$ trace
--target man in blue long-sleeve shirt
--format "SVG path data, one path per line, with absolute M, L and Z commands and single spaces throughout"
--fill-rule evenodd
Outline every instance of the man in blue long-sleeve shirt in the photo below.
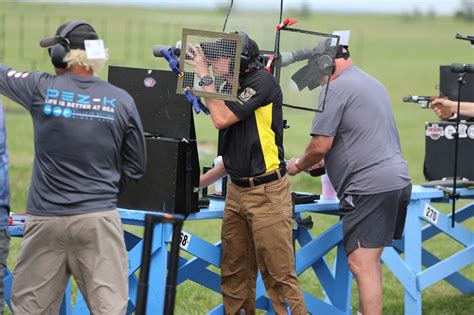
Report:
M 0 314 L 3 314 L 5 298 L 4 289 L 4 277 L 7 258 L 9 250 L 9 236 L 8 232 L 9 214 L 10 191 L 9 188 L 9 159 L 7 150 L 5 121 L 3 105 L 0 99 Z

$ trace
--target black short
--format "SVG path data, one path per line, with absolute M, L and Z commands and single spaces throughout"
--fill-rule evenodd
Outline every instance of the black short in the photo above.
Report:
M 347 195 L 341 200 L 339 210 L 343 223 L 343 243 L 347 254 L 360 247 L 365 248 L 377 248 L 391 246 L 393 239 L 401 239 L 405 223 L 407 208 L 411 198 L 411 183 L 404 188 L 392 191 L 370 195 Z

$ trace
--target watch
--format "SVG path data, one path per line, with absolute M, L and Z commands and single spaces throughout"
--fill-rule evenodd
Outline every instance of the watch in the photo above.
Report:
M 214 82 L 213 78 L 209 75 L 204 75 L 201 79 L 199 83 L 199 86 L 208 86 L 212 84 L 213 82 L 214 84 Z

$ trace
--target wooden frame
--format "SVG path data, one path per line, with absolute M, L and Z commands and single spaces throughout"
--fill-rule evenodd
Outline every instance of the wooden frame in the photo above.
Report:
M 232 101 L 237 101 L 237 94 L 239 78 L 240 60 L 240 52 L 242 51 L 243 41 L 241 36 L 237 33 L 233 34 L 193 29 L 183 28 L 182 35 L 182 53 L 180 54 L 179 65 L 180 70 L 184 73 L 185 63 L 185 52 L 189 36 L 195 36 L 208 37 L 212 39 L 227 39 L 236 42 L 236 54 L 234 57 L 234 70 L 232 76 L 232 90 L 230 94 L 226 94 L 217 92 L 208 92 L 192 89 L 192 93 L 197 96 L 208 98 Z M 185 89 L 183 86 L 184 76 L 178 79 L 176 94 L 185 94 Z

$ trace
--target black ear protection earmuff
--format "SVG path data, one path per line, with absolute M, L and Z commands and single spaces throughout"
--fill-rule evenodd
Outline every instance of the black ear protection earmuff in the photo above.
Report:
M 343 46 L 339 45 L 337 48 L 336 52 L 332 51 L 328 51 L 320 55 L 317 59 L 317 63 L 318 67 L 323 74 L 326 75 L 330 75 L 334 74 L 335 70 L 335 60 L 338 58 L 343 58 L 347 60 L 350 56 L 350 54 L 347 46 Z M 342 50 L 344 47 L 347 51 L 348 52 L 343 52 Z
M 249 43 L 249 39 L 248 34 L 244 33 L 246 32 L 239 31 L 234 32 L 242 37 L 242 50 L 240 56 L 240 71 L 242 71 L 246 69 L 249 65 L 250 61 Z
M 73 21 L 67 25 L 61 30 L 60 34 L 56 35 L 56 41 L 55 45 L 48 49 L 51 59 L 53 65 L 57 68 L 66 68 L 68 64 L 63 61 L 67 54 L 70 50 L 70 43 L 66 36 L 75 29 L 80 26 L 85 25 L 90 25 L 86 23 L 79 21 Z
M 333 56 L 329 53 L 325 53 L 321 54 L 317 59 L 317 65 L 321 72 L 325 75 L 331 75 L 334 73 L 335 69 L 335 60 Z

